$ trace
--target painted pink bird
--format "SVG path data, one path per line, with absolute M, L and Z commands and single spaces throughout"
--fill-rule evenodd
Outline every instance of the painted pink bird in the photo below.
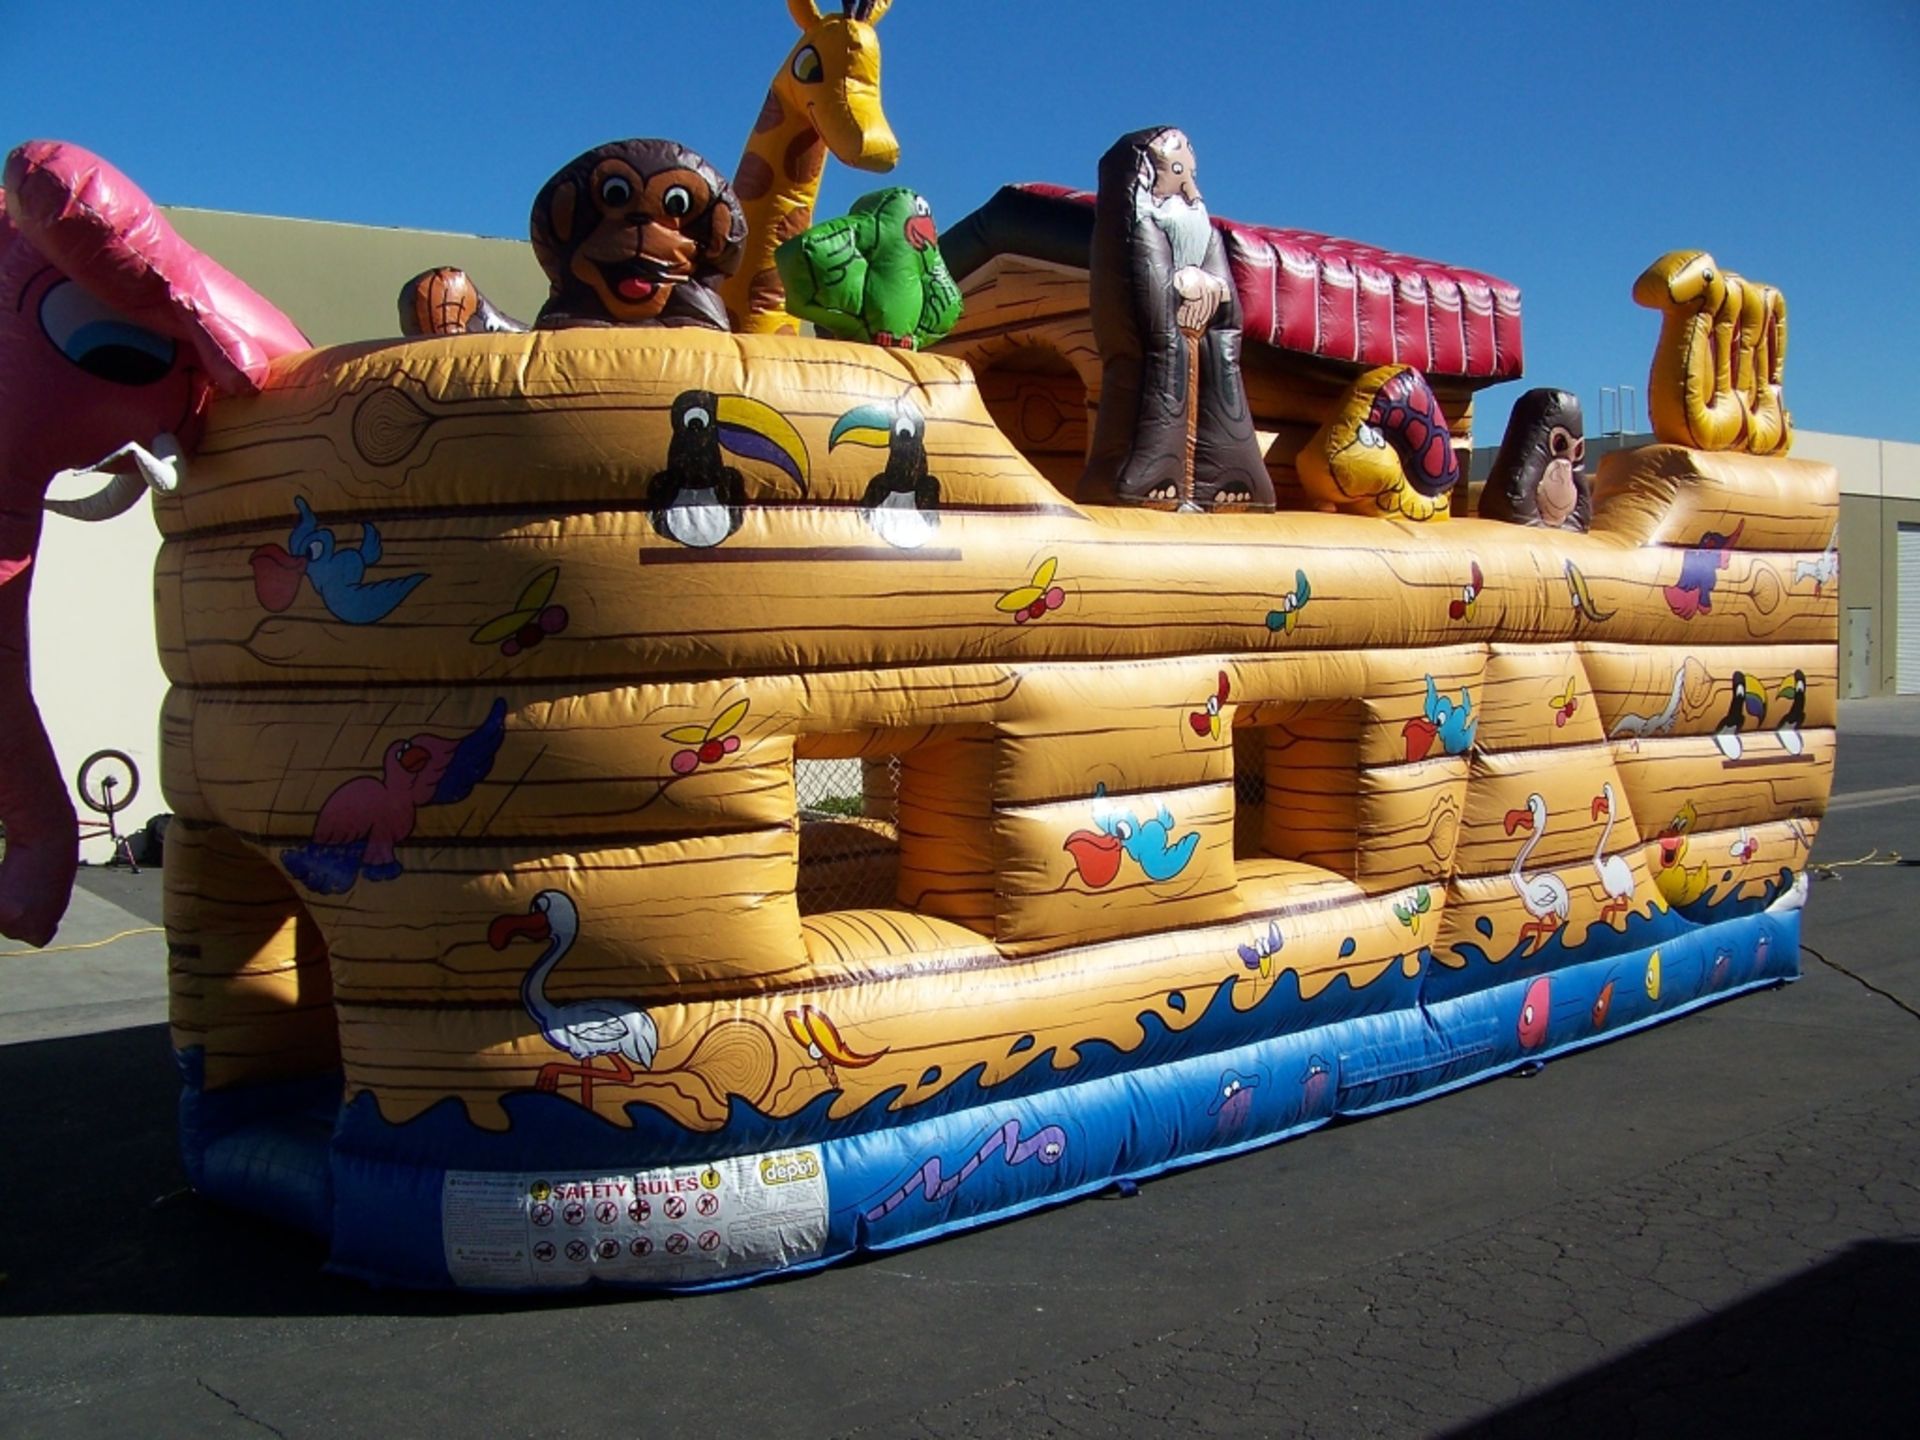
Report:
M 345 894 L 363 876 L 370 881 L 390 881 L 404 872 L 395 849 L 411 837 L 420 807 L 458 802 L 466 798 L 491 769 L 504 734 L 506 701 L 496 698 L 486 719 L 472 733 L 458 740 L 424 733 L 392 742 L 384 753 L 381 776 L 360 776 L 340 784 L 320 807 L 310 843 L 281 853 L 287 871 L 308 890 L 321 894 Z

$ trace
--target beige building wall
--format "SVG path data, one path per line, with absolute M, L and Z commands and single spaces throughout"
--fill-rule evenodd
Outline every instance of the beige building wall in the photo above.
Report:
M 448 264 L 465 269 L 498 308 L 530 324 L 547 293 L 547 282 L 524 241 L 161 207 L 184 239 L 212 256 L 281 308 L 319 346 L 398 334 L 397 295 L 403 283 L 425 269 Z
M 1841 687 L 1843 696 L 1894 694 L 1900 602 L 1897 567 L 1897 531 L 1900 524 L 1920 524 L 1920 444 L 1796 431 L 1794 455 L 1829 462 L 1839 470 L 1842 494 L 1840 524 Z

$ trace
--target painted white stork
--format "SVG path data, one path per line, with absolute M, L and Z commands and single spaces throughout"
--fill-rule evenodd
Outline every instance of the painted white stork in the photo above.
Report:
M 1513 861 L 1510 872 L 1512 883 L 1524 907 L 1533 918 L 1521 928 L 1520 935 L 1530 943 L 1535 937 L 1543 941 L 1566 921 L 1570 912 L 1569 888 L 1552 872 L 1529 876 L 1525 871 L 1527 861 L 1543 837 L 1548 815 L 1544 798 L 1536 792 L 1528 796 L 1525 808 L 1508 811 L 1504 826 L 1509 836 L 1518 828 L 1528 829 L 1529 837 Z
M 579 927 L 578 909 L 567 895 L 550 888 L 535 895 L 524 914 L 497 917 L 488 929 L 489 944 L 501 951 L 517 937 L 546 941 L 546 947 L 524 977 L 521 990 L 523 1004 L 550 1044 L 570 1055 L 578 1064 L 551 1063 L 543 1066 L 536 1080 L 537 1090 L 555 1092 L 562 1076 L 571 1075 L 581 1080 L 581 1103 L 590 1108 L 595 1080 L 623 1083 L 633 1080 L 637 1070 L 649 1069 L 658 1047 L 657 1025 L 649 1015 L 624 1000 L 598 999 L 556 1004 L 545 995 L 545 982 L 574 943 Z M 600 1055 L 607 1058 L 610 1069 L 601 1069 L 593 1063 Z
M 1601 922 L 1609 925 L 1616 914 L 1633 909 L 1635 895 L 1635 885 L 1630 867 L 1621 855 L 1605 853 L 1616 818 L 1616 803 L 1614 790 L 1610 782 L 1605 782 L 1601 794 L 1593 798 L 1593 818 L 1606 814 L 1607 822 L 1596 848 L 1593 862 L 1607 900 L 1600 913 Z

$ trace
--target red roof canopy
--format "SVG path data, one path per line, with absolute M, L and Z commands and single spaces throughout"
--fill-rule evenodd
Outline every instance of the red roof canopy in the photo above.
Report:
M 1516 286 L 1486 274 L 1308 231 L 1255 225 L 1214 217 L 1213 224 L 1222 233 L 1243 312 L 1245 338 L 1284 350 L 1367 365 L 1408 364 L 1431 375 L 1492 381 L 1518 378 L 1523 370 L 1520 292 Z M 1011 188 L 1037 198 L 1093 205 L 1093 193 L 1045 184 L 1026 184 Z

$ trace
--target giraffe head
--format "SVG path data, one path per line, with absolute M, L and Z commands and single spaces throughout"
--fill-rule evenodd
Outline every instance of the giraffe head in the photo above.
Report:
M 880 50 L 874 27 L 888 9 L 893 0 L 842 0 L 839 13 L 823 14 L 816 0 L 788 0 L 789 8 L 802 33 L 772 85 L 789 115 L 805 115 L 833 155 L 850 167 L 877 172 L 890 171 L 898 161 L 900 146 L 883 113 L 880 94 Z

